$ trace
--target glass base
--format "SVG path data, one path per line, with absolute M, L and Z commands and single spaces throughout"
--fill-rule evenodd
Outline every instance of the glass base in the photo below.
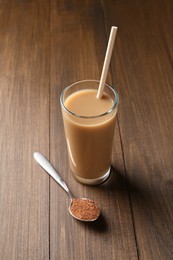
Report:
M 82 178 L 74 174 L 73 175 L 76 180 L 81 183 L 87 185 L 98 185 L 106 181 L 110 175 L 111 169 L 111 167 L 109 167 L 108 171 L 102 176 L 98 178 L 92 179 L 90 179 Z

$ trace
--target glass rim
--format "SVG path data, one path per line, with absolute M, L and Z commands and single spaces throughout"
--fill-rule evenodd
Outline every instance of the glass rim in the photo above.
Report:
M 65 92 L 73 86 L 81 83 L 88 82 L 93 82 L 97 83 L 101 82 L 99 80 L 87 79 L 86 80 L 82 80 L 75 82 L 70 85 L 65 87 L 62 91 L 60 97 L 60 103 L 63 109 L 69 114 L 75 117 L 79 118 L 88 119 L 92 119 L 97 118 L 108 115 L 109 114 L 113 111 L 118 107 L 119 100 L 119 96 L 117 91 L 109 85 L 106 82 L 105 84 L 113 93 L 115 97 L 115 99 L 111 108 L 107 111 L 101 114 L 96 115 L 92 116 L 85 116 L 77 114 L 74 113 L 67 108 L 64 103 L 63 99 Z

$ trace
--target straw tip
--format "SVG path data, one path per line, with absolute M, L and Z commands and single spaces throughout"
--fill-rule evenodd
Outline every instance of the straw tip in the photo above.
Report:
M 116 26 L 112 26 L 112 30 L 117 30 L 119 28 Z

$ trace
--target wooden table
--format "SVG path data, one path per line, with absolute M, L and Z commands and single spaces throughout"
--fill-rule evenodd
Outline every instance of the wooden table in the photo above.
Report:
M 130 1 L 116 0 L 89 1 L 69 0 L 1 0 L 0 5 L 0 171 L 0 260 L 48 259 L 77 260 L 127 259 L 166 260 L 173 259 L 173 0 L 134 0 Z M 95 187 L 87 186 L 77 183 L 70 173 L 59 101 L 60 94 L 63 88 L 72 82 L 83 79 L 99 79 L 101 72 L 111 25 L 119 26 L 107 81 L 119 91 L 120 102 L 113 149 L 112 164 L 113 170 L 110 178 L 105 184 Z M 97 222 L 90 224 L 82 223 L 75 220 L 67 213 L 68 198 L 64 191 L 38 165 L 33 158 L 34 151 L 42 152 L 52 163 L 77 196 L 88 197 L 97 201 L 103 213 Z

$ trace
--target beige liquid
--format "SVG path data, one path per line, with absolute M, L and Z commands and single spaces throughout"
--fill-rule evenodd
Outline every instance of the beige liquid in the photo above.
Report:
M 111 154 L 113 141 L 116 111 L 105 115 L 94 118 L 83 118 L 74 116 L 64 110 L 63 113 L 64 124 L 71 169 L 75 177 L 87 179 L 95 179 L 99 178 L 105 174 L 109 169 L 111 162 Z M 97 91 L 95 90 L 88 89 L 78 91 L 70 95 L 65 101 L 65 105 L 67 109 L 77 115 L 84 116 L 97 116 L 107 112 L 112 108 L 113 102 L 111 98 L 105 93 L 101 99 L 96 98 Z

